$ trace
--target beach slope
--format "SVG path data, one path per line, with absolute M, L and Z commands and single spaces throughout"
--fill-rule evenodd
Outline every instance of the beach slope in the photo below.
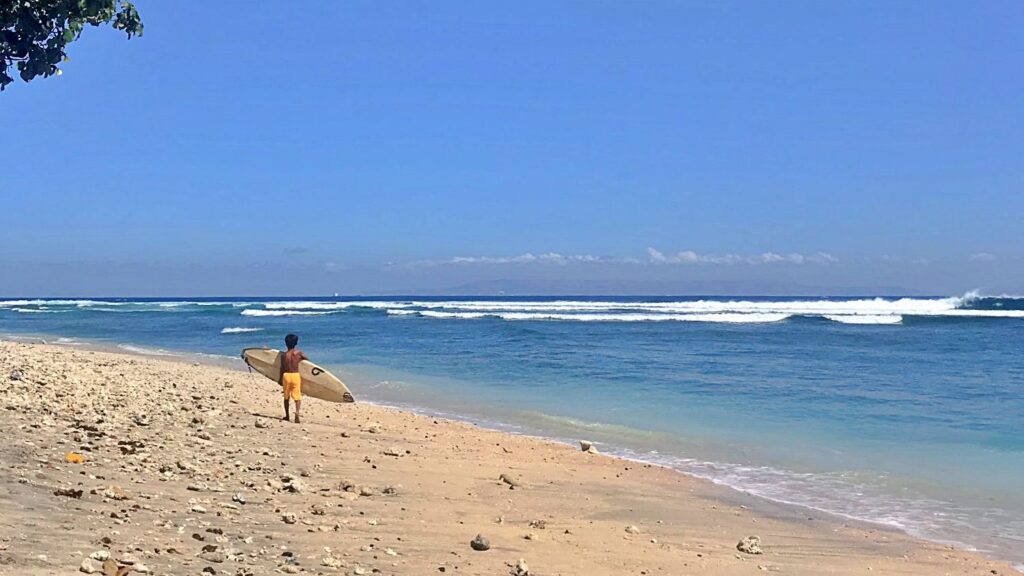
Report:
M 777 515 L 743 505 L 734 492 L 663 468 L 582 452 L 577 447 L 477 428 L 473 425 L 363 404 L 335 405 L 308 399 L 301 424 L 280 421 L 281 397 L 273 382 L 228 368 L 53 346 L 1 342 L 0 375 L 4 386 L 0 452 L 0 574 L 35 575 L 114 570 L 122 573 L 252 575 L 275 573 L 329 574 L 594 575 L 762 574 L 1009 574 L 1012 568 L 977 555 L 868 526 L 848 524 L 813 512 Z M 757 534 L 763 554 L 737 551 L 739 539 Z M 476 551 L 470 544 L 478 534 L 488 541 L 488 550 Z

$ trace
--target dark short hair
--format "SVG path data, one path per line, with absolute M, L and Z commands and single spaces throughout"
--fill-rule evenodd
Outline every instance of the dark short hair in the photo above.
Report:
M 285 343 L 288 349 L 294 348 L 297 344 L 299 339 L 297 335 L 293 334 L 288 334 L 285 338 Z

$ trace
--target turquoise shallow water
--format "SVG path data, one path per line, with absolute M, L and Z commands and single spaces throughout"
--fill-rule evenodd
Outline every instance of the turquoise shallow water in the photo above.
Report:
M 286 331 L 298 332 L 309 355 L 343 375 L 359 397 L 474 419 L 495 426 L 564 439 L 591 438 L 605 451 L 661 463 L 759 496 L 896 527 L 916 535 L 979 549 L 998 558 L 1024 563 L 1024 333 L 1024 299 L 967 297 L 955 298 L 824 300 L 819 299 L 581 298 L 449 299 L 403 298 L 374 299 L 54 300 L 12 299 L 0 301 L 0 333 L 39 334 L 103 342 L 130 350 L 171 353 L 182 351 L 235 357 L 242 346 L 278 345 Z

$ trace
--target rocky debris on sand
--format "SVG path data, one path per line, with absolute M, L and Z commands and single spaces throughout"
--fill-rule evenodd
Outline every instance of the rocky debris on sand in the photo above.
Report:
M 375 491 L 372 487 L 368 486 L 360 486 L 358 492 L 360 496 L 366 497 L 370 497 L 375 495 Z
M 121 501 L 129 499 L 129 497 L 126 493 L 121 487 L 117 486 L 110 486 L 103 492 L 103 496 L 110 499 L 114 500 Z
M 579 440 L 581 451 L 587 453 L 596 454 L 597 450 L 593 443 L 587 440 Z
M 499 476 L 499 480 L 509 485 L 510 489 L 513 489 L 521 486 L 521 483 L 515 477 L 507 473 L 503 473 Z
M 510 572 L 511 576 L 530 576 L 529 568 L 527 564 L 524 559 L 520 558 L 511 568 Z
M 149 420 L 148 415 L 144 413 L 133 415 L 132 419 L 134 423 L 138 426 L 149 426 Z
M 143 442 L 134 440 L 121 440 L 117 442 L 118 448 L 122 455 L 132 455 L 137 453 L 146 446 Z
M 83 489 L 63 488 L 59 488 L 52 493 L 57 496 L 61 496 L 78 499 L 82 497 L 83 493 Z
M 208 550 L 203 552 L 198 556 L 202 559 L 209 562 L 218 563 L 223 563 L 226 559 L 225 554 L 215 550 Z
M 101 565 L 97 562 L 90 558 L 85 558 L 82 562 L 79 568 L 79 571 L 86 574 L 92 574 L 96 573 L 101 569 Z
M 372 422 L 365 427 L 365 431 L 372 434 L 380 434 L 383 430 L 383 426 L 378 422 Z
M 761 545 L 761 540 L 759 536 L 754 535 L 746 537 L 739 541 L 736 547 L 739 551 L 747 554 L 756 555 L 764 554 Z
M 232 501 L 239 504 L 246 505 L 246 499 L 244 493 L 238 492 L 240 493 L 235 493 L 232 497 Z
M 546 521 L 541 519 L 537 519 L 529 521 L 529 527 L 537 529 L 546 529 Z
M 297 516 L 293 513 L 283 513 L 282 516 L 282 520 L 287 524 L 295 524 L 297 521 Z
M 383 488 L 382 493 L 386 495 L 398 495 L 400 486 L 388 485 Z
M 338 568 L 343 566 L 343 561 L 334 556 L 330 547 L 325 547 L 324 549 L 325 555 L 321 559 L 321 565 L 332 568 Z
M 255 420 L 255 427 L 258 428 L 267 428 L 268 424 L 262 419 L 259 419 L 259 418 Z
M 484 537 L 479 533 L 470 543 L 471 549 L 478 551 L 486 551 L 490 549 L 490 543 L 488 539 Z
M 20 370 L 13 370 L 9 375 L 9 379 L 12 381 L 23 381 L 23 375 Z
M 296 493 L 302 492 L 304 485 L 297 476 L 290 474 L 285 474 L 281 476 L 281 481 L 283 489 L 289 492 Z
M 393 446 L 387 448 L 382 451 L 383 455 L 388 456 L 398 457 L 402 456 L 402 451 L 398 448 Z
M 625 527 L 625 531 L 626 533 L 635 535 L 640 533 L 640 529 L 637 526 L 633 525 L 629 525 Z
M 102 562 L 110 558 L 110 553 L 106 550 L 100 550 L 94 552 L 90 554 L 89 558 L 97 561 Z

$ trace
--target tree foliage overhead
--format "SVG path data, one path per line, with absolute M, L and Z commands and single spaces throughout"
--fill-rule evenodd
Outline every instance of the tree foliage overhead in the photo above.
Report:
M 98 26 L 110 23 L 116 29 L 124 31 L 129 38 L 142 34 L 143 25 L 135 6 L 129 0 L 0 0 L 0 91 L 15 80 L 12 75 L 15 67 L 22 80 L 27 82 L 39 76 L 46 77 L 62 73 L 58 65 L 67 58 L 65 52 L 66 45 L 79 37 L 85 25 Z

